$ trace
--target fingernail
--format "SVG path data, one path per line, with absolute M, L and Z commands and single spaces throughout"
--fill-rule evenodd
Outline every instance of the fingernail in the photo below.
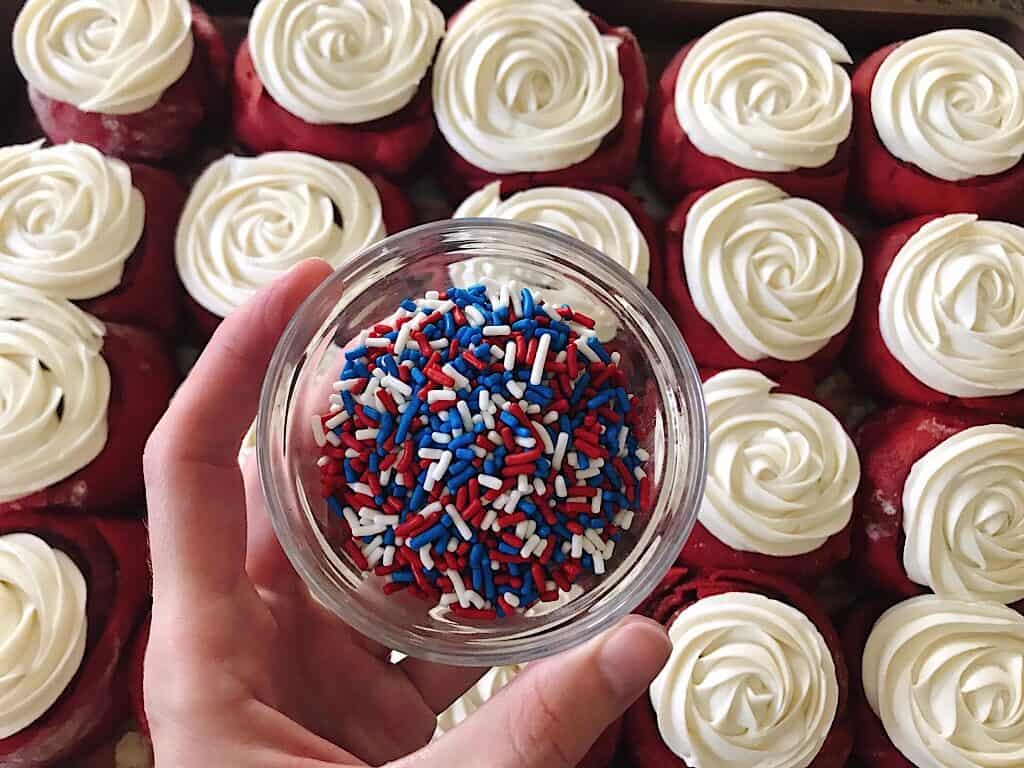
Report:
M 599 665 L 614 692 L 623 699 L 635 700 L 649 685 L 668 659 L 672 646 L 664 628 L 660 624 L 640 616 L 631 616 L 613 630 L 611 635 L 602 646 L 599 658 Z

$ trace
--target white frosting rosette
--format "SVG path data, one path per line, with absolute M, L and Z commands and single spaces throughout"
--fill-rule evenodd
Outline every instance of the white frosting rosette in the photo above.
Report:
M 139 113 L 153 107 L 169 87 L 179 80 L 189 66 L 193 55 L 192 10 L 187 0 L 27 0 L 17 19 L 13 32 L 13 47 L 19 69 L 29 83 L 49 98 L 72 104 L 82 111 L 118 115 Z
M 1012 47 L 992 36 L 976 30 L 950 29 L 923 35 L 900 44 L 886 56 L 875 76 L 871 90 L 871 115 L 881 142 L 892 155 L 940 179 L 954 181 L 1000 173 L 1016 166 L 1024 155 L 1024 59 Z
M 0 502 L 21 498 L 63 480 L 90 463 L 102 450 L 107 441 L 107 411 L 110 395 L 110 373 L 101 351 L 105 330 L 101 323 L 66 300 L 50 299 L 36 292 L 6 285 L 0 293 L 0 456 L 4 456 L 0 482 Z
M 271 152 L 254 158 L 227 156 L 210 165 L 194 185 L 182 215 L 176 236 L 176 258 L 179 275 L 192 298 L 211 313 L 224 317 L 283 272 L 307 258 L 319 257 L 336 267 L 387 235 L 379 193 L 370 178 L 354 167 L 298 152 Z
M 459 10 L 440 47 L 433 73 L 433 102 L 439 129 L 450 146 L 471 164 L 493 173 L 540 172 L 564 168 L 589 158 L 621 120 L 624 83 L 618 68 L 619 37 L 600 34 L 587 12 L 573 0 L 474 0 Z
M 119 160 L 108 158 L 91 146 L 73 143 L 44 148 L 42 140 L 29 144 L 0 148 L 0 283 L 9 282 L 32 288 L 51 296 L 75 300 L 93 298 L 118 288 L 127 262 L 143 234 L 146 207 L 141 194 L 133 185 L 130 168 Z
M 272 98 L 286 110 L 311 124 L 356 124 L 372 121 L 399 111 L 413 99 L 432 62 L 437 45 L 444 33 L 445 23 L 443 13 L 427 0 L 261 0 L 254 10 L 248 34 L 249 49 L 256 72 Z
M 698 312 L 738 355 L 749 361 L 771 358 L 797 362 L 812 356 L 846 328 L 852 318 L 863 267 L 863 257 L 856 239 L 827 209 L 807 199 L 791 197 L 773 184 L 753 178 L 726 183 L 702 195 L 691 207 L 686 218 L 682 255 L 688 289 Z
M 434 739 L 439 738 L 456 727 L 482 707 L 500 690 L 510 683 L 523 669 L 523 665 L 510 665 L 492 668 L 485 673 L 476 684 L 467 691 L 438 716 Z
M 969 428 L 950 437 L 921 457 L 912 467 L 903 489 L 903 528 L 906 535 L 903 558 L 909 579 L 930 588 L 941 597 L 1009 603 L 1024 599 L 1024 430 L 1006 425 L 994 424 Z
M 842 65 L 853 61 L 843 44 L 813 21 L 793 14 L 780 12 L 760 12 L 727 20 L 698 39 L 687 53 L 675 82 L 675 109 L 678 122 L 696 148 L 706 155 L 721 158 L 744 169 L 766 172 L 783 172 L 824 166 L 835 157 L 838 146 L 848 138 L 852 123 L 851 83 Z
M 46 713 L 72 681 L 84 657 L 87 634 L 86 600 L 87 592 L 85 579 L 72 559 L 33 534 L 13 533 L 0 536 L 0 739 L 5 739 L 25 729 Z
M 649 278 L 650 254 L 647 240 L 628 210 L 614 198 L 598 192 L 567 187 L 541 187 L 517 192 L 502 201 L 501 182 L 493 182 L 466 198 L 453 214 L 453 218 L 497 218 L 539 225 L 571 236 L 591 246 L 618 263 L 646 287 Z M 451 270 L 455 284 L 462 287 L 481 283 L 496 291 L 511 279 L 528 286 L 535 277 L 528 268 L 501 267 L 485 259 L 470 259 L 453 266 Z M 567 304 L 595 319 L 595 329 L 602 340 L 613 338 L 618 327 L 614 315 L 581 287 L 565 285 L 553 290 L 543 290 L 543 295 L 559 304 Z
M 729 370 L 709 378 L 703 386 L 708 412 L 708 473 L 705 494 L 697 517 L 701 524 L 731 549 L 783 557 L 812 552 L 846 527 L 852 515 L 853 500 L 860 478 L 860 464 L 854 444 L 837 419 L 821 405 L 799 396 L 770 392 L 777 384 L 757 371 Z
M 941 393 L 958 397 L 989 397 L 1013 394 L 1024 388 L 1024 262 L 1024 228 L 1003 222 L 979 220 L 975 214 L 953 214 L 932 220 L 920 228 L 899 250 L 883 281 L 878 311 L 881 335 L 888 350 L 915 378 Z
M 917 768 L 1007 768 L 1024 764 L 1024 617 L 1011 609 L 995 603 L 967 602 L 927 595 L 901 602 L 882 615 L 873 628 L 863 653 L 863 683 L 867 701 L 881 722 L 893 745 Z
M 816 758 L 832 726 L 838 708 L 839 688 L 833 658 L 819 630 L 804 614 L 788 604 L 753 593 L 733 592 L 706 597 L 682 611 L 668 629 L 673 648 L 669 660 L 650 687 L 650 697 L 664 744 L 692 768 L 805 768 Z

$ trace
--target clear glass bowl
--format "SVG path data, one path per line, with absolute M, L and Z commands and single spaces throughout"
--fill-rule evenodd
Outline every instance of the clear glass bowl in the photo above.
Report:
M 262 487 L 273 526 L 288 557 L 316 599 L 357 631 L 393 650 L 445 664 L 481 667 L 524 662 L 560 652 L 605 630 L 638 605 L 671 566 L 691 530 L 703 492 L 707 435 L 700 377 L 674 322 L 651 294 L 615 262 L 573 238 L 534 226 L 485 218 L 431 223 L 390 237 L 345 264 L 306 301 L 290 323 L 275 352 L 264 383 L 258 419 L 257 452 Z M 651 455 L 646 469 L 652 480 L 652 510 L 637 514 L 631 528 L 618 543 L 605 575 L 581 582 L 583 594 L 564 604 L 490 622 L 466 622 L 443 617 L 426 603 L 402 594 L 384 596 L 379 578 L 362 571 L 328 543 L 334 523 L 320 492 L 317 448 L 310 425 L 312 414 L 324 412 L 331 387 L 343 366 L 343 349 L 363 330 L 390 316 L 401 300 L 451 286 L 453 274 L 466 273 L 468 263 L 493 272 L 511 271 L 525 284 L 549 299 L 588 297 L 588 306 L 619 326 L 611 348 L 620 352 L 631 391 L 643 396 L 641 442 Z

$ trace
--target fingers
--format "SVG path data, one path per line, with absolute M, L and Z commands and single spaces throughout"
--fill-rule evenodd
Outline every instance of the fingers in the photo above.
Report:
M 435 714 L 439 714 L 449 707 L 452 703 L 478 681 L 487 669 L 447 666 L 411 658 L 402 659 L 398 666 L 418 691 L 426 704 Z
M 146 445 L 145 462 L 155 592 L 158 596 L 165 586 L 187 591 L 230 591 L 243 572 L 245 548 L 244 490 L 236 459 L 240 442 L 257 409 L 263 377 L 279 336 L 303 300 L 330 274 L 330 267 L 322 261 L 312 260 L 300 264 L 259 293 L 223 321 Z
M 296 575 L 275 534 L 265 507 L 259 479 L 256 458 L 254 452 L 246 461 L 243 472 L 246 500 L 247 541 L 245 569 L 251 581 L 259 587 L 281 590 L 286 583 L 296 580 Z
M 524 673 L 457 728 L 421 753 L 409 766 L 441 766 L 466 764 L 466 757 L 486 749 L 488 768 L 573 768 L 607 727 L 617 719 L 647 688 L 670 654 L 671 646 L 663 627 L 647 619 L 631 616 L 616 626 L 613 630 L 568 653 L 528 667 Z

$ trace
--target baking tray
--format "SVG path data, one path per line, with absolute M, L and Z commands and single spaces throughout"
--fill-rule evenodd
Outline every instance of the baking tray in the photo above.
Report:
M 998 37 L 1024 54 L 1024 0 L 825 0 L 784 0 L 769 4 L 739 0 L 581 0 L 581 4 L 611 23 L 632 27 L 646 56 L 650 80 L 655 84 L 668 60 L 685 43 L 728 18 L 758 10 L 778 9 L 794 12 L 816 20 L 845 43 L 855 60 L 889 43 L 944 28 L 963 27 L 981 30 Z M 23 83 L 18 76 L 10 52 L 10 35 L 6 32 L 0 40 L 0 97 L 8 112 L 0 124 L 0 141 L 26 141 L 41 135 L 28 107 Z M 819 394 L 853 428 L 872 406 L 858 395 L 843 372 L 839 370 L 823 384 Z M 406 180 L 403 186 L 416 206 L 421 222 L 447 217 L 453 209 L 429 174 L 429 164 L 425 164 L 423 176 Z M 237 46 L 243 38 L 254 0 L 199 0 L 215 18 L 230 45 Z M 206 164 L 225 152 L 238 150 L 227 136 L 213 137 L 210 146 L 174 168 L 187 182 Z M 820 588 L 819 595 L 831 610 L 838 611 L 856 597 L 856 581 L 839 572 Z M 647 179 L 643 158 L 631 188 L 657 220 L 669 210 Z M 89 759 L 65 768 L 114 768 L 113 748 L 110 744 Z M 0 0 L 0 29 L 10 30 L 22 1 Z M 872 220 L 853 211 L 858 235 L 870 234 Z M 464 3 L 435 0 L 448 16 Z M 185 343 L 180 350 L 184 369 L 196 351 Z

